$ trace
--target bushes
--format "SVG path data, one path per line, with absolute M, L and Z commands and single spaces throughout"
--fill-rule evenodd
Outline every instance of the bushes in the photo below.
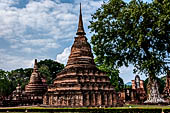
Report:
M 78 112 L 93 113 L 162 113 L 162 108 L 16 108 L 18 109 L 14 108 L 10 108 L 12 109 L 0 109 L 0 112 L 45 112 L 49 113 L 60 112 Z M 168 113 L 169 110 L 170 112 L 170 109 L 164 109 L 164 113 Z
M 163 109 L 164 113 L 170 113 L 170 109 L 164 109 L 164 111 Z

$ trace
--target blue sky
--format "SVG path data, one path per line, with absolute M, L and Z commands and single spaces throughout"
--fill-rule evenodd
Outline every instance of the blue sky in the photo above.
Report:
M 87 28 L 89 24 L 89 20 L 91 20 L 91 15 L 100 7 L 104 0 L 0 0 L 0 69 L 9 70 L 20 68 L 28 68 L 33 66 L 33 61 L 36 57 L 38 60 L 49 59 L 57 60 L 58 62 L 66 64 L 68 56 L 70 53 L 70 48 L 73 43 L 77 28 L 79 11 L 79 3 L 82 2 L 82 9 L 84 25 L 88 40 L 90 43 L 90 38 L 92 34 L 90 34 Z M 132 72 L 133 66 L 126 68 L 124 67 L 120 68 L 120 76 L 124 79 L 125 83 L 132 80 L 135 76 Z M 144 0 L 149 2 L 152 0 Z M 143 80 L 146 77 L 142 76 Z M 131 0 L 126 0 L 127 2 Z

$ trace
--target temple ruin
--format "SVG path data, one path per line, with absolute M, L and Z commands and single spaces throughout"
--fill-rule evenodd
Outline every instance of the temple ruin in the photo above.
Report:
M 34 101 L 34 103 L 37 103 L 42 104 L 43 96 L 47 90 L 47 86 L 46 81 L 44 81 L 42 77 L 41 77 L 39 72 L 38 71 L 37 59 L 35 59 L 34 67 L 33 72 L 31 75 L 30 80 L 28 84 L 28 85 L 25 86 L 25 94 L 27 95 L 28 99 Z
M 147 97 L 144 87 L 144 81 L 140 79 L 139 75 L 136 75 L 135 78 L 135 80 L 132 80 L 132 87 L 126 88 L 119 94 L 120 100 L 123 100 L 123 102 L 133 104 L 141 104 L 145 101 Z
M 90 45 L 87 41 L 87 38 L 85 37 L 86 33 L 84 31 L 82 17 L 81 8 L 81 4 L 80 7 L 80 12 L 79 19 L 78 28 L 74 42 L 71 49 L 71 53 L 68 60 L 66 67 L 61 72 L 57 74 L 55 79 L 52 85 L 50 86 L 49 86 L 48 90 L 43 99 L 43 104 L 52 106 L 63 107 L 106 107 L 117 106 L 117 99 L 115 90 L 111 83 L 109 78 L 106 74 L 105 72 L 99 70 L 96 66 L 94 62 L 93 56 Z
M 144 88 L 144 81 L 140 79 L 139 75 L 136 75 L 135 78 L 135 80 L 132 80 L 132 91 L 131 98 L 132 96 L 131 100 L 132 102 L 137 103 L 142 103 L 146 100 L 147 96 Z
M 41 77 L 39 72 L 38 71 L 37 59 L 35 59 L 34 68 L 32 73 L 30 77 L 30 81 L 29 81 L 28 85 L 25 86 L 25 90 L 22 90 L 20 85 L 18 84 L 16 88 L 16 90 L 14 90 L 10 96 L 2 101 L 1 106 L 14 106 L 31 105 L 35 105 L 42 104 L 43 102 L 43 97 L 47 90 L 47 85 L 45 79 Z

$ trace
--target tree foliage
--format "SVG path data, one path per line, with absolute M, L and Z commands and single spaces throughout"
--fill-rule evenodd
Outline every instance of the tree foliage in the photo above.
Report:
M 29 79 L 32 72 L 32 68 L 26 68 L 28 69 L 19 68 L 21 69 L 12 70 L 12 71 L 8 73 L 9 81 L 11 81 L 11 86 L 10 86 L 13 92 L 14 89 L 15 91 L 15 89 L 18 83 L 19 84 L 20 84 L 22 89 L 24 89 L 26 84 L 28 84 Z
M 38 66 L 40 69 L 39 68 L 40 73 L 45 74 L 43 75 L 48 75 L 52 76 L 51 79 L 52 81 L 55 77 L 56 79 L 56 74 L 60 72 L 64 67 L 64 65 L 50 59 L 46 59 L 44 60 L 40 60 L 42 61 L 38 62 Z M 44 71 L 47 70 L 47 73 Z
M 109 75 L 110 81 L 115 88 L 116 91 L 119 91 L 123 89 L 124 85 L 123 79 L 120 77 L 119 76 L 119 71 L 117 69 L 113 69 L 109 67 L 108 67 L 103 64 L 104 65 L 97 65 L 97 67 L 101 70 L 106 72 L 107 74 L 108 77 Z
M 10 81 L 8 80 L 7 73 L 9 73 L 1 69 L 0 70 L 0 97 L 5 97 L 3 96 L 9 95 L 11 88 L 9 87 L 10 85 Z
M 122 0 L 111 0 L 107 3 L 104 3 L 96 12 L 96 13 L 92 15 L 92 20 L 90 21 L 91 25 L 89 27 L 93 33 L 91 40 L 92 45 L 93 43 L 93 49 L 96 56 L 97 62 L 99 64 L 104 64 L 108 67 L 117 68 L 123 66 L 123 65 L 127 66 L 132 63 L 135 67 L 134 72 L 144 73 L 150 77 L 154 78 L 158 75 L 165 73 L 167 69 L 167 65 L 165 60 L 168 56 L 170 52 L 170 0 L 163 0 L 161 1 L 155 0 L 150 3 L 146 3 L 140 0 L 131 0 L 128 4 Z

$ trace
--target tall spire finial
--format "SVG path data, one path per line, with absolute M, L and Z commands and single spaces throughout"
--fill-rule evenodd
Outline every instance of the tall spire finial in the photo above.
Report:
M 38 70 L 37 59 L 35 59 L 33 72 L 37 72 Z
M 85 35 L 87 33 L 84 32 L 83 23 L 81 9 L 81 2 L 80 5 L 80 13 L 79 18 L 78 29 L 76 35 Z

